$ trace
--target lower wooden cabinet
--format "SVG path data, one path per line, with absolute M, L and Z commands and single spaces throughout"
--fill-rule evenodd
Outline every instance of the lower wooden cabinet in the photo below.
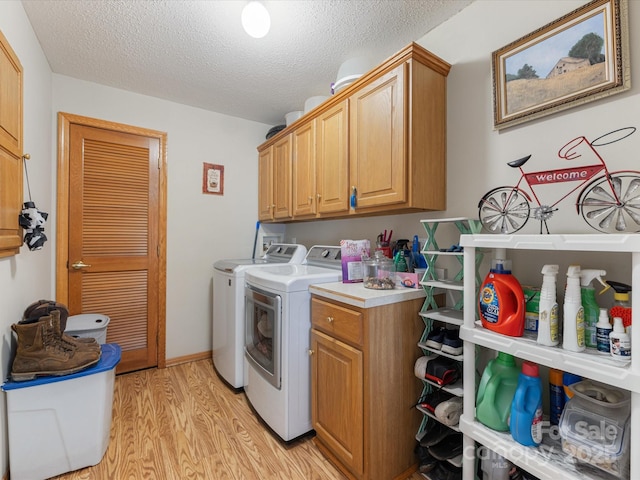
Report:
M 423 302 L 422 297 L 368 308 L 357 307 L 313 294 L 312 300 L 311 360 L 312 370 L 312 421 L 316 434 L 315 441 L 318 447 L 347 477 L 355 479 L 384 480 L 407 478 L 417 469 L 417 460 L 414 453 L 415 434 L 420 424 L 420 414 L 414 407 L 422 389 L 414 376 L 414 363 L 421 353 L 416 344 L 424 326 L 418 314 Z

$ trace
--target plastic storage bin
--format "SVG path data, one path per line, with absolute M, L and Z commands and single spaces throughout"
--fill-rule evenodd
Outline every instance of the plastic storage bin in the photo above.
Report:
M 95 338 L 99 344 L 105 344 L 107 335 L 107 327 L 110 321 L 109 316 L 98 314 L 88 313 L 86 314 L 82 314 L 70 316 L 68 317 L 65 330 L 65 334 L 78 338 Z
M 115 375 L 115 368 L 121 357 L 121 350 L 118 344 L 104 344 L 100 361 L 94 366 L 71 375 L 42 377 L 30 381 L 20 382 L 8 381 L 1 386 L 6 395 L 10 471 L 12 480 L 30 480 L 47 478 L 78 469 L 98 464 L 104 455 L 109 443 Z
M 629 439 L 630 395 L 628 391 L 620 389 L 589 380 L 574 383 L 570 388 L 575 394 L 566 405 L 561 417 L 559 426 L 563 450 L 581 462 L 588 463 L 619 478 L 629 478 Z

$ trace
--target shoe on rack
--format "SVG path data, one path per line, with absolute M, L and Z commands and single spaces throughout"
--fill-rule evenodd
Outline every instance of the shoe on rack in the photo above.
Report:
M 458 432 L 453 432 L 446 436 L 439 442 L 434 445 L 428 447 L 428 451 L 432 456 L 438 460 L 447 460 L 462 454 L 462 433 Z
M 446 402 L 454 398 L 453 394 L 450 394 L 441 390 L 438 390 L 421 397 L 416 404 L 434 414 L 437 408 L 441 403 Z
M 438 350 L 442 349 L 443 342 L 445 335 L 445 327 L 436 327 L 427 335 L 426 344 L 429 347 Z
M 462 468 L 453 465 L 447 461 L 439 461 L 433 469 L 429 474 L 430 480 L 462 480 Z
M 418 443 L 415 448 L 414 452 L 418 458 L 419 466 L 419 473 L 427 473 L 431 471 L 438 464 L 439 460 L 433 457 L 429 452 L 427 448 L 422 446 Z
M 461 416 L 463 403 L 462 398 L 453 396 L 452 398 L 441 402 L 437 405 L 433 412 L 437 419 L 446 425 L 450 426 L 457 425 Z
M 444 336 L 442 342 L 441 351 L 448 354 L 453 355 L 461 355 L 463 352 L 463 341 L 459 338 L 459 329 L 445 329 Z
M 420 445 L 427 447 L 433 446 L 441 441 L 446 437 L 455 432 L 445 425 L 437 421 L 433 421 L 433 425 L 429 428 L 425 429 L 420 439 Z

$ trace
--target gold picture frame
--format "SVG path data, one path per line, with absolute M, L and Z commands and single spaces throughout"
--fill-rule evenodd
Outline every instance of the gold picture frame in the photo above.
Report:
M 595 0 L 492 53 L 494 108 L 494 129 L 500 130 L 630 89 L 629 41 L 628 28 L 628 0 Z

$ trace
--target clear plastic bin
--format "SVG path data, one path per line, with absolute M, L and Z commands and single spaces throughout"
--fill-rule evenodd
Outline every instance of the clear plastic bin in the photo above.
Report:
M 630 397 L 629 392 L 589 380 L 584 380 L 569 387 L 575 394 L 566 405 L 560 419 L 559 427 L 563 451 L 581 462 L 587 463 L 619 478 L 629 479 L 629 439 Z

